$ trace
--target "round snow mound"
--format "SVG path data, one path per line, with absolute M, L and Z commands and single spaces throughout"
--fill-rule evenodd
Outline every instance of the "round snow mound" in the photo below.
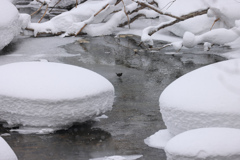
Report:
M 187 131 L 176 136 L 169 141 L 166 146 L 165 149 L 167 157 L 167 160 L 240 160 L 240 130 L 231 128 L 202 128 L 198 129 Z
M 17 156 L 15 154 L 11 148 L 1 136 L 0 138 L 0 153 L 1 157 L 0 155 L 0 160 L 18 160 Z
M 10 125 L 19 125 L 34 127 L 61 127 L 70 125 L 74 122 L 80 122 L 88 120 L 94 116 L 112 109 L 112 106 L 114 98 L 114 88 L 108 80 L 96 73 L 80 67 L 65 64 L 42 62 L 21 62 L 19 63 L 14 63 L 0 66 L 0 119 L 7 122 Z
M 213 64 L 208 66 L 206 66 L 191 72 L 181 77 L 175 81 L 166 88 L 161 95 L 159 100 L 161 112 L 165 123 L 169 131 L 172 135 L 176 135 L 182 132 L 189 130 L 198 128 L 217 127 L 240 128 L 240 110 L 239 106 L 240 102 L 240 59 L 235 59 Z
M 7 0 L 1 0 L 0 3 L 0 50 L 10 43 L 16 35 L 20 33 L 19 16 L 18 10 L 17 9 L 12 3 Z

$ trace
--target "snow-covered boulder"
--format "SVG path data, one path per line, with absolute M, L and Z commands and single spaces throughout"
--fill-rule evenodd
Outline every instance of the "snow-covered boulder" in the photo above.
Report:
M 70 125 L 74 122 L 81 122 L 112 109 L 112 106 L 114 98 L 114 88 L 108 80 L 96 73 L 80 67 L 64 64 L 45 62 L 21 62 L 19 63 L 15 63 L 4 65 L 0 67 L 0 119 L 7 122 L 10 125 L 21 125 L 29 127 L 40 127 L 61 128 Z
M 159 100 L 161 113 L 168 130 L 172 135 L 176 135 L 182 132 L 189 130 L 198 128 L 215 127 L 240 128 L 240 111 L 239 107 L 240 101 L 240 59 L 235 59 L 213 64 L 208 66 L 206 66 L 191 72 L 181 77 L 172 83 L 165 89 L 161 95 Z
M 10 1 L 6 0 L 1 0 L 0 3 L 0 50 L 10 43 L 15 36 L 20 33 L 20 30 L 21 28 L 19 24 L 19 14 L 17 9 Z
M 17 156 L 15 154 L 11 148 L 7 143 L 1 136 L 0 138 L 0 160 L 18 160 Z
M 166 145 L 165 150 L 167 156 L 167 160 L 240 160 L 240 130 L 231 128 L 202 128 L 200 129 L 191 130 L 180 134 L 172 138 Z

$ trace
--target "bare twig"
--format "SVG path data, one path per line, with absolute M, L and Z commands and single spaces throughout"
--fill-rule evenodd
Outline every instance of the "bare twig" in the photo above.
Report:
M 128 26 L 130 30 L 130 20 L 126 10 L 126 8 L 123 0 L 121 0 L 123 4 L 124 8 L 124 11 L 127 17 L 128 21 Z
M 40 11 L 44 4 L 43 2 L 42 4 L 39 8 L 38 10 L 31 14 L 31 16 L 32 16 L 38 12 Z
M 211 31 L 216 22 L 220 20 L 220 18 L 217 18 L 212 25 L 210 29 Z
M 168 3 L 162 8 L 160 9 L 162 10 L 167 7 L 166 11 L 168 9 L 169 9 L 176 0 L 174 0 Z
M 49 12 L 50 13 L 55 7 L 58 3 L 60 3 L 61 0 L 59 0 L 51 9 Z
M 76 0 L 76 7 L 77 9 L 78 1 L 78 0 Z
M 109 6 L 109 4 L 106 4 L 105 6 L 96 13 L 94 14 L 94 18 L 95 17 L 101 12 Z M 81 33 L 83 29 L 87 26 L 87 22 L 77 33 L 75 36 L 76 36 Z
M 45 11 L 43 15 L 39 21 L 37 22 L 40 23 L 46 14 L 48 9 L 48 5 L 47 3 Z

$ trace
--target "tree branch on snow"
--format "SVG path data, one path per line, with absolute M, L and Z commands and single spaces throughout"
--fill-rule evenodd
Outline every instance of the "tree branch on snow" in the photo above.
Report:
M 133 1 L 139 4 L 139 5 L 147 7 L 162 15 L 165 15 L 173 18 L 180 19 L 182 18 L 168 13 L 164 13 L 154 6 L 151 5 L 146 2 L 141 1 L 137 0 L 131 0 Z
M 106 9 L 109 5 L 110 4 L 106 4 L 105 6 L 96 13 L 93 15 L 94 16 L 89 18 L 89 19 L 82 23 L 86 23 L 84 25 L 75 35 L 76 36 L 81 33 L 84 28 L 86 27 L 89 22 L 89 21 L 93 21 L 91 19 L 94 17 L 95 17 L 100 13 Z M 87 23 L 87 21 L 88 21 L 88 22 Z
M 81 23 L 85 23 L 81 28 L 75 35 L 76 36 L 81 33 L 84 28 L 91 22 L 92 22 L 94 17 L 95 17 L 100 13 L 105 11 L 110 4 L 108 3 L 104 6 L 102 6 L 104 7 L 97 12 L 91 17 L 87 20 L 86 20 Z M 119 4 L 122 0 L 117 0 L 115 4 L 113 5 L 115 6 Z
M 202 15 L 207 13 L 208 9 L 208 8 L 203 10 L 192 12 L 190 13 L 182 16 L 178 19 L 168 21 L 168 22 L 161 23 L 160 25 L 156 26 L 151 26 L 144 29 L 143 32 L 141 39 L 141 41 L 140 46 L 142 43 L 142 42 L 143 42 L 149 45 L 149 46 L 153 46 L 153 41 L 151 37 L 149 36 L 151 36 L 158 31 L 165 28 L 173 25 L 182 21 L 198 16 Z

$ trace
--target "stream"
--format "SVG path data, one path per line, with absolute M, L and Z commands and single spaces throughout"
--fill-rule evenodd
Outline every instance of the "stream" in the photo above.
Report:
M 106 77 L 115 86 L 115 100 L 113 106 L 113 110 L 103 114 L 109 117 L 98 121 L 89 121 L 81 124 L 77 123 L 67 130 L 61 130 L 51 134 L 41 135 L 36 134 L 24 135 L 14 132 L 9 132 L 9 128 L 0 127 L 0 134 L 7 133 L 11 135 L 3 137 L 13 149 L 19 160 L 86 160 L 93 158 L 116 155 L 144 155 L 138 160 L 167 160 L 163 150 L 151 148 L 144 144 L 144 139 L 161 129 L 166 128 L 160 114 L 159 109 L 158 100 L 161 93 L 170 83 L 179 77 L 193 70 L 206 65 L 221 61 L 226 59 L 212 53 L 223 53 L 230 49 L 221 47 L 214 47 L 208 52 L 202 52 L 202 46 L 189 50 L 184 49 L 177 53 L 171 48 L 166 48 L 159 51 L 151 51 L 143 49 L 138 46 L 141 38 L 130 35 L 122 38 L 114 38 L 113 36 L 95 37 L 71 37 L 67 38 L 51 37 L 25 37 L 21 36 L 17 38 L 8 46 L 0 52 L 0 65 L 14 62 L 48 60 L 46 61 L 70 64 L 90 69 Z M 163 45 L 165 42 L 157 41 L 155 45 Z M 117 77 L 116 73 L 122 73 L 121 77 Z
M 66 38 L 54 37 L 43 37 L 19 36 L 10 44 L 0 52 L 0 65 L 16 62 L 31 61 L 45 61 L 69 64 L 83 67 L 95 71 L 109 80 L 113 85 L 115 89 L 115 99 L 112 111 L 103 114 L 107 117 L 98 121 L 94 120 L 83 123 L 76 123 L 68 129 L 64 130 L 60 130 L 54 133 L 42 135 L 38 134 L 31 134 L 25 135 L 14 132 L 10 132 L 8 128 L 4 127 L 4 122 L 0 126 L 0 134 L 8 133 L 4 138 L 12 148 L 16 154 L 19 160 L 87 160 L 100 157 L 118 155 L 144 155 L 138 160 L 166 160 L 165 151 L 149 147 L 144 143 L 144 139 L 150 136 L 159 130 L 166 128 L 160 114 L 158 100 L 161 93 L 170 83 L 185 74 L 193 70 L 206 65 L 225 60 L 219 54 L 227 52 L 230 48 L 215 46 L 208 52 L 203 52 L 203 46 L 200 45 L 192 49 L 183 49 L 177 52 L 171 47 L 160 50 L 147 50 L 138 46 L 141 38 L 131 35 L 116 38 L 112 36 L 92 37 L 70 37 Z M 31 0 L 18 1 L 17 6 L 20 12 L 27 13 L 32 13 L 38 9 L 27 5 Z M 47 15 L 43 22 L 49 19 L 55 14 L 59 14 L 65 10 L 56 10 L 51 15 Z M 40 10 L 42 11 L 34 16 L 33 21 L 37 21 L 45 10 Z M 156 41 L 154 45 L 159 46 L 166 44 L 166 42 Z M 116 73 L 122 73 L 122 76 L 117 76 Z

